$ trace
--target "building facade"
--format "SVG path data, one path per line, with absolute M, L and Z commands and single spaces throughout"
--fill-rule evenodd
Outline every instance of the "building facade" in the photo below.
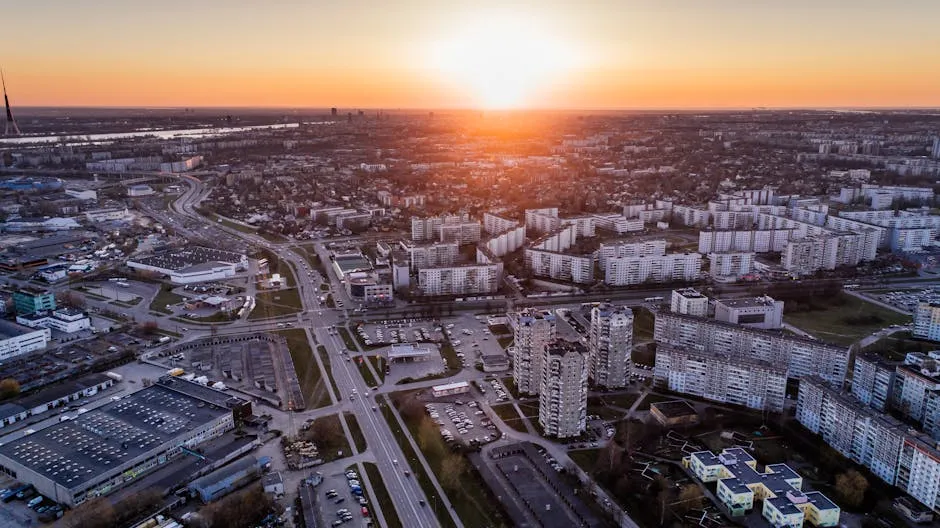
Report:
M 547 345 L 541 364 L 541 374 L 539 396 L 539 422 L 546 435 L 561 438 L 577 437 L 585 430 L 586 424 L 588 377 L 588 352 L 581 343 L 557 340 Z
M 538 393 L 540 387 L 541 365 L 545 350 L 549 343 L 555 340 L 556 330 L 555 316 L 551 312 L 526 309 L 520 312 L 508 313 L 508 319 L 514 335 L 514 343 L 509 352 L 513 362 L 513 378 L 520 393 L 530 395 Z
M 627 386 L 632 365 L 631 356 L 633 340 L 633 326 L 634 318 L 632 310 L 628 307 L 605 304 L 592 308 L 588 342 L 589 350 L 589 376 L 597 387 L 620 388 Z
M 671 291 L 671 304 L 670 308 L 673 313 L 688 315 L 698 317 L 706 317 L 708 314 L 709 301 L 707 297 L 696 290 L 692 288 L 684 288 Z
M 715 299 L 715 320 L 751 327 L 763 329 L 781 329 L 784 305 L 784 301 L 776 301 L 768 296 L 754 298 L 738 299 Z

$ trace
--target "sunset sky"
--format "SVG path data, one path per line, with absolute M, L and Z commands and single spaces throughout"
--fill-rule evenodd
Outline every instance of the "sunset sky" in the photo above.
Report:
M 250 106 L 391 108 L 508 107 L 591 109 L 753 107 L 940 107 L 940 1 L 808 0 L 610 0 L 504 2 L 485 0 L 269 0 L 10 0 L 3 3 L 0 58 L 13 104 L 21 106 Z

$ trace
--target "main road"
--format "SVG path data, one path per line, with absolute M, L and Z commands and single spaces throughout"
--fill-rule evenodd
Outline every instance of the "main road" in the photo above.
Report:
M 282 248 L 253 233 L 245 233 L 220 226 L 216 226 L 250 242 L 276 251 L 281 259 L 292 268 L 302 303 L 303 311 L 300 321 L 302 325 L 311 325 L 318 342 L 327 348 L 330 368 L 339 391 L 338 398 L 351 398 L 351 408 L 367 441 L 368 450 L 372 452 L 403 526 L 427 528 L 439 526 L 436 516 L 430 507 L 420 505 L 427 504 L 427 499 L 416 478 L 405 475 L 406 459 L 381 413 L 373 409 L 376 405 L 371 397 L 366 396 L 369 389 L 356 368 L 351 368 L 351 363 L 340 360 L 344 346 L 331 329 L 343 323 L 345 319 L 345 311 L 326 309 L 320 306 L 318 296 L 319 290 L 314 278 L 317 274 L 302 257 L 289 248 Z M 174 210 L 179 214 L 204 222 L 210 222 L 195 211 L 195 207 L 208 193 L 204 184 L 197 177 L 183 176 L 184 181 L 190 182 L 190 187 L 173 205 Z M 449 512 L 457 525 L 461 526 L 459 519 Z

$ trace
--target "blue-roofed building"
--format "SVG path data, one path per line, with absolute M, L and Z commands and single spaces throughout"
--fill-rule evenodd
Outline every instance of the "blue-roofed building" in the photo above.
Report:
M 802 492 L 802 476 L 785 464 L 774 464 L 766 465 L 763 472 L 758 471 L 756 460 L 742 448 L 729 448 L 716 455 L 709 451 L 696 452 L 683 459 L 683 463 L 702 483 L 717 482 L 717 497 L 733 516 L 742 516 L 755 507 L 755 500 L 763 502 L 762 515 L 773 527 L 802 527 L 806 521 L 817 527 L 838 526 L 841 509 L 820 492 Z

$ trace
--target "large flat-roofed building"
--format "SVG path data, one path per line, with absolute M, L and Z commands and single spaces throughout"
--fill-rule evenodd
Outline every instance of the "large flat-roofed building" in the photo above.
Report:
M 695 452 L 683 459 L 683 464 L 703 483 L 717 482 L 717 497 L 730 512 L 733 518 L 743 516 L 756 506 L 756 500 L 763 500 L 762 515 L 772 526 L 797 528 L 803 526 L 805 521 L 817 527 L 838 526 L 841 509 L 820 492 L 802 492 L 803 478 L 786 464 L 767 464 L 763 472 L 757 471 L 757 461 L 742 448 L 727 448 L 717 455 L 709 451 Z
M 702 317 L 707 316 L 709 301 L 707 297 L 696 290 L 692 288 L 684 288 L 671 291 L 670 308 L 673 313 Z
M 4 320 L 0 320 L 0 361 L 45 348 L 48 342 L 51 338 L 51 332 L 48 328 L 34 329 L 10 322 Z
M 56 309 L 55 295 L 51 292 L 43 289 L 27 286 L 18 289 L 13 295 L 13 299 L 15 310 L 18 315 L 26 315 L 49 310 Z
M 65 333 L 74 333 L 86 329 L 91 328 L 90 318 L 83 312 L 73 308 L 63 307 L 50 312 L 39 312 L 27 315 L 19 316 L 16 319 L 17 323 L 32 328 L 47 328 Z
M 0 470 L 18 480 L 33 485 L 39 493 L 59 503 L 73 507 L 95 497 L 109 494 L 136 481 L 143 476 L 200 444 L 234 428 L 236 415 L 250 410 L 249 403 L 195 383 L 171 377 L 164 377 L 153 385 L 65 422 L 58 423 L 0 446 Z
M 784 305 L 784 301 L 776 301 L 772 298 L 767 296 L 739 299 L 716 299 L 715 304 L 715 319 L 717 320 L 760 329 L 781 329 Z
M 237 271 L 247 269 L 248 265 L 248 260 L 246 255 L 233 252 L 198 246 L 188 246 L 180 250 L 166 252 L 148 257 L 134 259 L 126 261 L 129 268 L 153 272 L 168 277 L 174 284 L 187 284 L 232 278 Z

